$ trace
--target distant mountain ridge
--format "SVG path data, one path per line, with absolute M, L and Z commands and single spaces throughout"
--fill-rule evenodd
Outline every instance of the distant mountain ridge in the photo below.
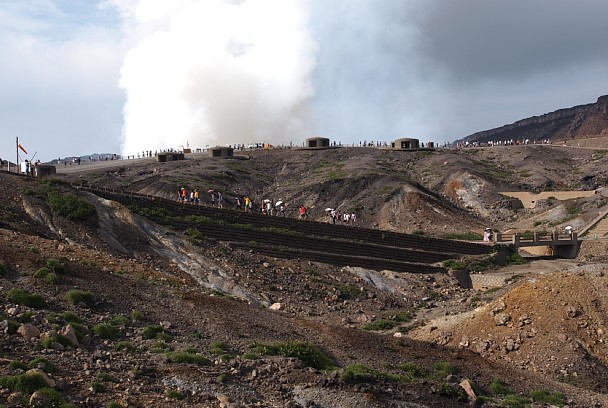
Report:
M 608 136 L 608 94 L 598 98 L 597 102 L 558 110 L 553 112 L 521 120 L 498 128 L 477 132 L 456 142 L 477 142 L 482 143 L 513 140 L 521 140 L 540 141 L 546 139 L 552 141 L 603 136 Z

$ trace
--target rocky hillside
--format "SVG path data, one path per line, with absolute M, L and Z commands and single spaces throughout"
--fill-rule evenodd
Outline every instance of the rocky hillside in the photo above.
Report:
M 265 254 L 255 249 L 263 243 L 251 239 L 246 246 L 196 233 L 195 218 L 191 229 L 171 229 L 170 224 L 152 221 L 174 215 L 126 206 L 73 187 L 84 185 L 175 199 L 179 186 L 224 192 L 225 206 L 233 207 L 236 195 L 251 195 L 258 204 L 265 198 L 286 201 L 291 218 L 304 203 L 312 220 L 330 223 L 324 208 L 330 207 L 358 213 L 357 225 L 437 238 L 477 232 L 489 222 L 506 229 L 516 223 L 522 228 L 547 228 L 596 216 L 604 197 L 558 203 L 531 210 L 510 209 L 498 192 L 513 189 L 541 190 L 604 187 L 606 154 L 602 150 L 536 146 L 506 148 L 401 152 L 363 148 L 316 151 L 295 150 L 253 151 L 244 159 L 218 160 L 195 154 L 183 161 L 163 164 L 147 161 L 119 162 L 108 168 L 83 165 L 61 174 L 54 180 L 38 180 L 0 172 L 0 294 L 2 363 L 0 367 L 0 403 L 8 406 L 157 407 L 409 407 L 483 406 L 564 405 L 575 407 L 606 406 L 605 389 L 592 379 L 606 372 L 601 316 L 607 313 L 601 289 L 603 284 L 602 247 L 586 254 L 577 262 L 594 265 L 593 276 L 584 282 L 579 268 L 526 286 L 516 277 L 501 292 L 465 289 L 447 273 L 399 273 L 380 267 L 368 269 Z M 440 325 L 442 318 L 462 315 L 478 324 Z M 530 263 L 513 267 L 512 277 L 531 273 Z M 490 257 L 454 261 L 493 264 Z M 598 288 L 589 298 L 588 284 Z M 265 233 L 286 233 L 270 227 Z M 550 307 L 553 297 L 561 306 Z M 538 355 L 550 360 L 545 365 Z
M 532 142 L 545 140 L 556 141 L 603 136 L 608 135 L 608 96 L 600 96 L 596 103 L 587 104 L 559 110 L 549 113 L 525 119 L 497 128 L 478 132 L 468 136 L 457 142 L 477 142 L 481 143 L 528 139 Z

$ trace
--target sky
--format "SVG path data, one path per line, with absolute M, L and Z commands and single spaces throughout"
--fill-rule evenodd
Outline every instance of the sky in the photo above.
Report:
M 323 136 L 345 144 L 410 137 L 442 144 L 471 134 L 563 108 L 595 102 L 599 96 L 608 94 L 608 3 L 604 0 L 458 0 L 0 0 L 0 158 L 16 160 L 16 137 L 29 154 L 20 157 L 45 161 L 61 157 L 106 153 L 132 155 L 142 151 L 260 142 L 301 145 L 308 137 Z

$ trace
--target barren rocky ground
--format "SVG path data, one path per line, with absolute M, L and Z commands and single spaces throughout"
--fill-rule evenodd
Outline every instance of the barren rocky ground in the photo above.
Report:
M 0 173 L 3 202 L 0 212 L 0 298 L 2 305 L 0 403 L 9 406 L 57 406 L 124 407 L 130 406 L 392 407 L 467 406 L 475 401 L 486 406 L 564 405 L 581 407 L 606 406 L 606 248 L 603 241 L 584 243 L 578 260 L 559 263 L 558 271 L 535 261 L 482 273 L 510 274 L 513 279 L 499 290 L 465 289 L 447 274 L 408 274 L 336 266 L 303 260 L 268 257 L 215 240 L 194 241 L 183 234 L 155 224 L 119 205 L 69 186 L 87 185 L 174 198 L 179 187 L 221 190 L 229 207 L 237 195 L 250 194 L 258 204 L 265 198 L 286 201 L 290 217 L 302 203 L 311 210 L 311 219 L 328 222 L 324 209 L 330 207 L 357 213 L 359 225 L 432 237 L 461 237 L 465 234 L 480 234 L 486 224 L 498 229 L 552 229 L 577 221 L 584 224 L 594 218 L 605 203 L 602 195 L 525 210 L 511 209 L 497 192 L 591 189 L 606 186 L 606 152 L 602 149 L 531 145 L 428 152 L 397 152 L 367 148 L 348 148 L 322 151 L 284 150 L 246 152 L 249 159 L 215 160 L 196 154 L 179 163 L 120 162 L 104 167 L 84 164 L 57 176 L 61 184 Z M 62 203 L 74 197 L 95 209 L 90 217 L 71 219 L 52 198 Z M 549 218 L 548 211 L 562 206 L 562 219 Z M 469 383 L 475 395 L 465 392 Z

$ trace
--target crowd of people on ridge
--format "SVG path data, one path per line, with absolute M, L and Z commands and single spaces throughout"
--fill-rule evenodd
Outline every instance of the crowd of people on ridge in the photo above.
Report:
M 286 217 L 288 212 L 288 206 L 282 201 L 274 201 L 265 198 L 259 206 L 254 206 L 254 202 L 250 196 L 246 195 L 234 197 L 234 209 L 251 213 L 256 212 L 266 215 Z M 209 196 L 209 201 L 203 200 L 203 197 L 198 189 L 193 189 L 189 191 L 184 186 L 177 190 L 177 202 L 184 204 L 188 203 L 191 205 L 208 205 L 215 208 L 224 208 L 224 197 L 221 192 L 211 189 L 205 191 Z M 355 213 L 345 212 L 327 208 L 326 212 L 329 217 L 330 222 L 334 224 L 349 225 L 355 224 L 357 220 Z M 309 212 L 305 205 L 301 205 L 298 209 L 299 219 L 304 220 L 308 219 Z

